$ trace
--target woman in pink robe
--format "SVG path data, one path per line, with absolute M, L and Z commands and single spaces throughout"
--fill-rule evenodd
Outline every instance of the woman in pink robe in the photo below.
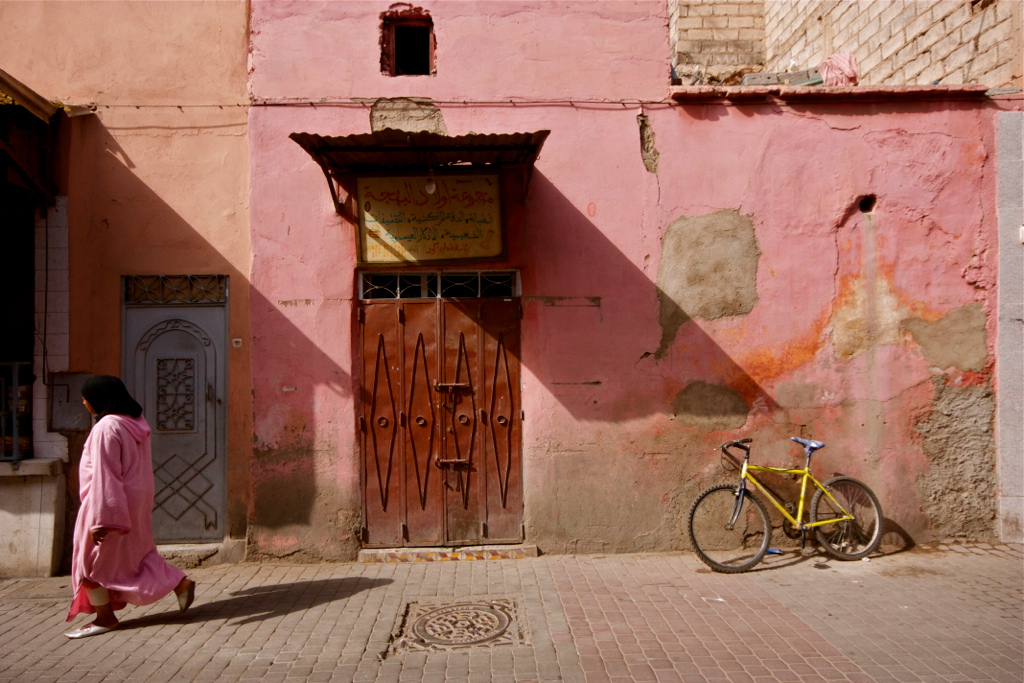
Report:
M 157 552 L 152 533 L 151 513 L 154 497 L 154 482 L 151 459 L 150 430 L 139 405 L 130 395 L 121 380 L 115 377 L 100 375 L 89 379 L 82 388 L 83 402 L 90 412 L 98 416 L 85 444 L 79 470 L 81 507 L 76 520 L 72 561 L 72 578 L 74 598 L 67 617 L 70 622 L 78 613 L 97 614 L 94 622 L 64 634 L 70 638 L 88 637 L 113 630 L 119 623 L 114 613 L 129 604 L 148 605 L 173 592 L 178 596 L 179 609 L 184 613 L 194 600 L 195 584 L 181 570 L 168 564 Z

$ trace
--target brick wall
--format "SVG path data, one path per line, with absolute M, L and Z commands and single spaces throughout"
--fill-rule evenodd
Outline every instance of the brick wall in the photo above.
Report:
M 1022 42 L 1024 3 L 1020 0 L 764 0 L 765 71 L 782 71 L 814 67 L 832 53 L 853 53 L 858 59 L 862 84 L 908 85 L 977 83 L 993 87 L 1022 85 Z
M 733 84 L 745 73 L 762 71 L 764 61 L 764 29 L 763 0 L 669 0 L 670 30 L 674 46 L 673 65 L 682 84 L 692 84 L 698 75 L 702 82 Z

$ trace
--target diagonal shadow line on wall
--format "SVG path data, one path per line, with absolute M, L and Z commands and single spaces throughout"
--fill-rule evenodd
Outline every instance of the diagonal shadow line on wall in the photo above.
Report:
M 339 396 L 353 396 L 353 375 L 332 358 L 331 351 L 317 344 L 285 314 L 285 307 L 261 294 L 221 248 L 207 237 L 217 226 L 194 226 L 137 174 L 137 162 L 97 116 L 74 119 L 69 165 L 76 177 L 69 190 L 71 297 L 72 369 L 121 375 L 120 305 L 121 277 L 127 275 L 222 274 L 230 278 L 228 337 L 242 337 L 242 349 L 226 348 L 229 369 L 228 450 L 226 462 L 228 536 L 245 537 L 246 520 L 254 517 L 266 526 L 308 525 L 317 490 L 312 454 L 321 427 L 308 419 L 316 414 L 314 388 L 325 387 Z M 282 443 L 266 444 L 251 438 L 253 406 L 256 400 L 279 407 L 286 426 Z M 280 354 L 303 360 L 295 366 L 302 376 L 251 378 L 251 357 L 257 353 Z M 206 165 L 188 157 L 192 179 L 200 189 L 205 184 L 223 184 L 216 158 Z M 77 504 L 77 467 L 81 446 L 72 454 L 66 527 L 73 530 Z M 249 330 L 249 319 L 255 309 L 260 311 L 261 328 Z M 264 471 L 288 472 L 285 484 L 279 477 L 267 483 Z M 303 391 L 281 392 L 285 385 L 303 387 Z M 223 236 L 227 244 L 236 238 L 229 233 Z M 339 354 L 350 353 L 346 345 Z M 202 124 L 192 126 L 202 133 Z M 281 491 L 296 493 L 282 497 Z
M 538 169 L 530 186 L 529 213 L 521 243 L 525 317 L 523 334 L 524 364 L 570 414 L 583 421 L 614 422 L 658 414 L 671 416 L 681 409 L 695 411 L 694 419 L 741 418 L 756 405 L 760 409 L 777 410 L 778 404 L 691 315 L 661 291 L 657 283 L 614 244 L 590 218 L 584 214 Z M 673 406 L 672 398 L 688 385 L 696 382 L 729 388 L 741 397 L 747 409 L 734 405 Z M 665 320 L 680 321 L 668 334 L 658 322 Z M 665 337 L 670 339 L 662 359 L 658 351 Z M 546 230 L 543 240 L 533 241 L 534 234 Z

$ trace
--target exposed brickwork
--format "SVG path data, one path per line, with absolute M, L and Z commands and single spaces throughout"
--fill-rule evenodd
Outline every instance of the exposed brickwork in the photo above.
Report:
M 670 30 L 675 49 L 673 65 L 683 84 L 692 84 L 698 76 L 702 83 L 736 84 L 744 73 L 761 71 L 764 63 L 764 21 L 763 0 L 669 0 Z
M 1019 0 L 817 0 L 764 0 L 765 44 L 765 71 L 786 71 L 793 63 L 797 69 L 815 66 L 832 53 L 853 53 L 858 59 L 862 84 L 905 85 L 978 83 L 993 87 L 1022 85 L 1022 43 L 1022 18 L 1024 3 Z
M 675 48 L 673 64 L 681 84 L 734 84 L 744 72 L 785 71 L 813 68 L 832 53 L 853 53 L 858 59 L 862 85 L 982 84 L 991 87 L 1024 85 L 1024 0 L 669 0 L 670 30 Z

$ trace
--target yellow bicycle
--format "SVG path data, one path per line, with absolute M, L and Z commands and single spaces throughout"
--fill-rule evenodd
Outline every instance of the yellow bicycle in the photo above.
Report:
M 852 478 L 840 475 L 821 483 L 810 473 L 810 460 L 813 452 L 826 446 L 822 442 L 792 437 L 793 441 L 803 445 L 806 457 L 805 467 L 800 469 L 750 465 L 751 438 L 736 440 L 719 446 L 725 457 L 736 458 L 729 448 L 745 451 L 738 484 L 724 484 L 711 487 L 700 493 L 690 508 L 688 526 L 690 540 L 698 557 L 714 571 L 732 573 L 748 571 L 766 555 L 771 537 L 771 523 L 765 505 L 746 487 L 747 480 L 776 507 L 804 546 L 808 529 L 812 531 L 825 553 L 839 560 L 856 560 L 865 557 L 877 547 L 882 536 L 883 516 L 879 500 L 866 485 Z M 795 507 L 787 507 L 752 474 L 756 471 L 793 476 L 800 479 L 800 495 Z M 809 483 L 815 488 L 809 508 L 805 506 Z

